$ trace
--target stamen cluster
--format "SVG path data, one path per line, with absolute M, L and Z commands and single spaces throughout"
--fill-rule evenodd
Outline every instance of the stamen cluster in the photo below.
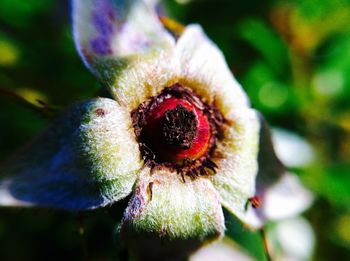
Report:
M 189 89 L 178 83 L 166 88 L 158 96 L 154 97 L 143 103 L 131 113 L 134 128 L 145 164 L 152 168 L 161 167 L 169 168 L 175 170 L 182 175 L 183 179 L 185 175 L 195 178 L 201 175 L 215 174 L 217 166 L 211 159 L 219 133 L 220 127 L 223 122 L 223 118 L 213 105 L 211 106 L 204 102 Z

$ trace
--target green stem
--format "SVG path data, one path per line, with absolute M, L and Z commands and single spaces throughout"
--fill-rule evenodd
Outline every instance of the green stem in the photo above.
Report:
M 264 252 L 265 250 L 266 259 L 267 261 L 271 261 L 273 260 L 272 257 L 269 246 L 266 233 L 265 228 L 261 228 L 260 230 L 260 234 L 263 242 Z

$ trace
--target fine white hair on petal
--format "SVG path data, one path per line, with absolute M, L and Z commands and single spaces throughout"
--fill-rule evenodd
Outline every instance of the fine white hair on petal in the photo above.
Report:
M 188 251 L 193 251 L 205 241 L 212 240 L 222 237 L 225 228 L 224 223 L 224 218 L 218 194 L 208 179 L 198 179 L 191 181 L 183 182 L 179 174 L 162 168 L 154 169 L 150 175 L 150 169 L 146 168 L 141 174 L 133 196 L 130 201 L 124 215 L 121 231 L 123 239 L 133 246 L 133 252 L 146 259 L 153 260 L 157 256 L 163 256 L 165 261 L 169 256 L 173 259 L 175 254 L 181 249 L 180 253 L 185 253 Z M 153 248 L 152 251 L 148 251 L 151 244 Z
M 113 84 L 110 90 L 112 95 L 118 102 L 122 106 L 131 111 L 150 98 L 159 94 L 164 88 L 172 85 L 178 81 L 177 73 L 178 63 L 173 57 L 173 50 L 169 50 L 167 51 L 160 51 L 141 58 L 137 57 L 129 60 L 125 67 L 119 68 L 118 75 L 114 80 Z
M 201 237 L 205 238 L 206 234 L 214 234 L 221 235 L 224 229 L 223 215 L 218 195 L 210 182 L 206 179 L 199 179 L 188 182 L 183 182 L 181 178 L 177 173 L 164 169 L 159 170 L 148 171 L 143 172 L 140 176 L 136 191 L 125 213 L 124 221 L 133 223 L 134 226 L 147 226 L 149 231 L 153 230 L 157 234 L 162 228 L 165 229 L 169 237 L 174 239 L 178 238 L 189 239 L 192 237 Z M 152 199 L 149 193 L 149 184 L 152 183 Z M 137 205 L 136 208 L 134 202 L 142 202 L 142 205 Z M 135 216 L 135 209 L 141 211 Z M 149 226 L 155 223 L 157 227 Z M 130 217 L 134 214 L 134 218 Z M 200 234 L 196 233 L 200 230 Z
M 159 94 L 165 87 L 169 87 L 175 83 L 179 83 L 186 87 L 191 88 L 193 92 L 210 104 L 215 105 L 225 117 L 231 110 L 238 109 L 249 108 L 249 101 L 244 91 L 239 83 L 235 79 L 226 63 L 224 56 L 214 43 L 209 40 L 199 25 L 191 25 L 186 27 L 176 43 L 175 47 L 160 50 L 157 52 L 141 57 L 135 57 L 127 60 L 124 65 L 109 62 L 110 68 L 106 68 L 107 71 L 112 67 L 116 76 L 111 83 L 111 92 L 114 98 L 123 106 L 130 110 L 135 109 L 140 104 L 151 97 Z
M 179 61 L 180 69 L 180 79 L 186 84 L 193 88 L 196 93 L 205 99 L 211 104 L 214 103 L 224 116 L 233 109 L 246 108 L 250 105 L 247 97 L 241 86 L 234 77 L 225 60 L 225 58 L 219 49 L 205 34 L 199 25 L 189 25 L 178 40 L 176 46 L 176 54 Z
M 254 196 L 255 190 L 255 180 L 258 170 L 257 159 L 259 139 L 259 119 L 255 110 L 249 109 L 243 109 L 239 110 L 232 110 L 226 118 L 227 123 L 222 126 L 222 140 L 217 141 L 217 146 L 212 160 L 218 165 L 217 174 L 211 177 L 212 183 L 219 193 L 223 205 L 231 212 L 244 222 L 248 220 L 245 208 L 247 202 L 250 197 Z M 254 221 L 249 219 L 249 223 Z M 260 220 L 253 220 L 257 222 Z
M 0 191 L 1 197 L 0 204 L 9 206 L 26 205 L 31 204 L 39 206 L 65 209 L 74 211 L 78 210 L 91 209 L 107 205 L 127 196 L 131 191 L 141 166 L 141 159 L 139 149 L 131 125 L 130 115 L 113 100 L 104 98 L 90 100 L 76 104 L 69 108 L 48 127 L 42 134 L 7 161 L 0 165 Z

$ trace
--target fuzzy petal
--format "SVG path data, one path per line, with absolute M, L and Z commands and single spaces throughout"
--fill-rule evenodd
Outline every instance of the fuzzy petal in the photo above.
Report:
M 99 98 L 74 105 L 52 124 L 45 132 L 12 158 L 0 166 L 0 205 L 34 205 L 72 210 L 90 209 L 106 205 L 119 200 L 130 193 L 141 165 L 139 149 L 132 130 L 129 113 L 120 108 L 114 100 Z
M 223 126 L 222 131 L 223 138 L 218 142 L 215 152 L 213 160 L 218 166 L 217 173 L 211 179 L 214 186 L 220 194 L 222 203 L 228 210 L 239 218 L 244 221 L 246 217 L 245 208 L 248 199 L 254 195 L 255 191 L 255 180 L 258 169 L 257 160 L 259 137 L 259 130 L 260 126 L 257 112 L 251 109 L 244 109 L 240 110 L 234 110 L 226 116 L 226 122 Z
M 154 4 L 148 4 L 142 0 L 133 0 L 129 1 L 121 0 L 72 0 L 73 6 L 72 17 L 73 15 L 73 29 L 75 42 L 81 56 L 85 63 L 103 82 L 110 83 L 116 72 L 107 66 L 108 60 L 112 60 L 116 63 L 123 65 L 135 57 L 159 51 L 161 49 L 166 49 L 174 45 L 174 39 L 163 27 L 156 14 L 154 9 Z
M 248 101 L 247 97 L 239 83 L 236 81 L 227 65 L 224 57 L 222 53 L 218 48 L 205 34 L 199 25 L 189 25 L 179 39 L 176 46 L 176 54 L 180 67 L 180 77 L 182 82 L 186 85 L 194 89 L 196 93 L 207 100 L 211 104 L 215 104 L 225 117 L 232 109 L 244 108 L 248 106 Z
M 173 50 L 161 51 L 153 55 L 135 58 L 122 68 L 117 64 L 111 63 L 110 68 L 117 68 L 113 71 L 119 71 L 119 74 L 116 74 L 110 89 L 112 96 L 125 108 L 130 111 L 136 108 L 150 97 L 158 95 L 164 88 L 170 86 L 178 81 L 177 72 L 177 61 L 173 59 Z
M 217 193 L 208 179 L 198 179 L 194 181 L 184 183 L 179 175 L 173 172 L 166 170 L 156 170 L 151 175 L 147 173 L 143 175 L 125 213 L 122 228 L 122 235 L 124 239 L 129 242 L 137 242 L 137 244 L 130 244 L 137 248 L 133 250 L 143 256 L 147 256 L 153 260 L 157 255 L 157 258 L 183 254 L 185 252 L 197 247 L 201 242 L 219 237 L 223 234 L 224 228 L 224 220 L 222 210 Z M 152 253 L 148 250 L 152 246 Z
M 196 25 L 189 25 L 185 30 L 178 40 L 176 44 L 175 48 L 165 49 L 153 55 L 130 61 L 124 66 L 111 62 L 108 68 L 114 68 L 113 71 L 118 71 L 114 78 L 110 89 L 113 96 L 120 104 L 130 110 L 136 109 L 138 105 L 151 97 L 159 94 L 164 88 L 172 85 L 177 82 L 191 89 L 210 104 L 214 104 L 222 112 L 224 116 L 234 109 L 248 108 L 249 104 L 248 100 L 242 88 L 233 76 L 229 69 L 221 52 L 205 35 L 200 26 Z

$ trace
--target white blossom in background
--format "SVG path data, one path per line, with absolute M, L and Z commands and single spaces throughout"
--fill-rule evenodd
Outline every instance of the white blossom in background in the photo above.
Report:
M 315 154 L 314 150 L 309 142 L 308 142 L 303 138 L 296 134 L 290 131 L 284 129 L 278 128 L 272 128 L 272 138 L 275 150 L 278 157 L 282 162 L 282 163 L 288 167 L 304 167 L 311 164 L 315 158 Z
M 223 239 L 223 240 L 204 246 L 190 256 L 190 261 L 211 261 L 215 260 L 220 261 L 251 261 L 255 260 L 247 254 L 238 246 L 229 239 Z
M 315 235 L 313 230 L 309 222 L 305 218 L 299 217 L 295 217 L 293 218 L 284 220 L 276 223 L 274 227 L 270 229 L 268 233 L 269 243 L 271 247 L 271 252 L 273 255 L 273 260 L 280 261 L 306 261 L 311 260 L 314 250 L 316 242 Z

